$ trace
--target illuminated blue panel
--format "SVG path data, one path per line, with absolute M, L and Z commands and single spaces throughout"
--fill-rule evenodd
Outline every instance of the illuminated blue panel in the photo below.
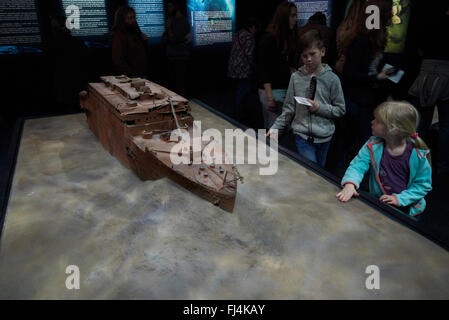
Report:
M 41 46 L 41 37 L 36 0 L 24 0 L 20 1 L 12 0 L 0 0 L 0 54 L 17 54 L 25 51 L 30 52 L 37 50 L 29 46 Z
M 63 12 L 71 23 L 70 28 L 72 35 L 78 37 L 85 39 L 104 39 L 109 33 L 108 22 L 105 4 L 105 0 L 62 0 L 61 3 L 63 8 Z
M 308 20 L 313 14 L 317 12 L 321 12 L 325 14 L 327 19 L 327 26 L 330 27 L 331 18 L 332 10 L 332 0 L 328 0 L 324 1 L 320 0 L 289 0 L 289 2 L 293 2 L 296 4 L 297 8 L 298 26 L 302 26 L 306 24 Z
M 164 0 L 128 0 L 128 5 L 132 7 L 136 12 L 136 19 L 139 26 L 142 32 L 148 36 L 150 43 L 158 43 L 162 41 L 162 36 L 165 29 Z
M 218 44 L 228 44 L 232 42 L 232 37 L 235 30 L 235 0 L 187 0 L 188 13 L 188 17 L 192 32 L 193 40 L 193 44 L 196 46 L 200 46 Z

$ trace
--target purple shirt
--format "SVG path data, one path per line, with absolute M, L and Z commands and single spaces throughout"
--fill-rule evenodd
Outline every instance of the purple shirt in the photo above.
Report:
M 396 156 L 390 155 L 388 151 L 384 148 L 382 157 L 380 163 L 380 168 L 379 172 L 380 176 L 380 180 L 385 191 L 388 195 L 392 195 L 393 193 L 398 194 L 407 188 L 410 172 L 410 167 L 409 160 L 411 153 L 413 149 L 413 142 L 408 141 L 406 147 L 404 151 L 401 155 Z

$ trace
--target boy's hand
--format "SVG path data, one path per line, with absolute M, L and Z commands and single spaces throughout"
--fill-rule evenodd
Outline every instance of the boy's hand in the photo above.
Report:
M 278 140 L 278 134 L 277 130 L 275 133 L 271 128 L 265 135 L 266 137 L 270 137 L 277 142 Z
M 350 183 L 347 184 L 346 183 L 343 189 L 343 190 L 336 195 L 337 199 L 341 201 L 342 202 L 346 202 L 350 200 L 353 196 L 359 196 L 359 194 L 356 190 L 354 185 Z
M 307 99 L 308 102 L 312 104 L 312 106 L 307 106 L 309 111 L 311 112 L 315 112 L 319 110 L 320 106 L 320 103 L 317 101 L 309 99 Z
M 383 195 L 378 199 L 381 201 L 387 204 L 392 205 L 399 206 L 398 202 L 396 197 L 389 195 Z

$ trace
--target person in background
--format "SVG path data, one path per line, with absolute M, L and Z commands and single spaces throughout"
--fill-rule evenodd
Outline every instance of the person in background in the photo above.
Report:
M 147 77 L 147 69 L 148 65 L 147 58 L 147 43 L 148 37 L 142 33 L 137 23 L 134 9 L 126 5 L 119 8 L 115 13 L 114 26 L 112 27 L 111 40 L 113 71 L 118 75 L 124 74 L 129 77 Z
M 345 86 L 343 76 L 343 69 L 346 59 L 347 50 L 350 45 L 358 33 L 360 22 L 359 20 L 364 18 L 363 5 L 362 0 L 353 0 L 344 19 L 337 28 L 336 33 L 332 35 L 330 51 L 334 52 L 334 57 L 328 60 L 333 67 L 334 72 L 340 77 L 344 90 Z M 336 173 L 339 177 L 343 175 L 350 161 L 359 149 L 358 144 L 354 142 L 353 132 L 357 131 L 356 126 L 357 116 L 357 112 L 353 112 L 348 104 L 351 102 L 346 99 L 346 104 L 347 112 L 345 116 L 336 121 L 336 132 L 334 136 L 334 146 L 336 151 L 335 158 L 335 167 Z M 354 128 L 350 128 L 351 124 Z
M 66 17 L 58 15 L 50 17 L 51 32 L 48 44 L 48 50 L 50 66 L 52 73 L 52 88 L 51 90 L 52 96 L 58 107 L 58 111 L 62 110 L 71 112 L 75 111 L 79 111 L 79 92 L 83 90 L 87 87 L 88 73 L 88 49 L 84 42 L 72 36 L 71 32 L 66 26 Z
M 345 123 L 343 135 L 346 157 L 350 160 L 370 136 L 370 123 L 373 118 L 373 111 L 376 106 L 387 99 L 388 95 L 383 82 L 387 79 L 389 70 L 380 71 L 384 65 L 383 58 L 383 52 L 387 38 L 387 27 L 391 22 L 392 0 L 370 0 L 366 1 L 354 0 L 348 14 L 337 30 L 337 47 L 340 53 L 344 51 L 344 58 L 339 58 L 337 62 L 338 68 L 343 68 L 341 73 L 343 88 L 345 93 L 347 114 L 344 119 Z M 379 29 L 367 29 L 366 24 L 366 6 L 375 5 L 379 8 L 380 16 L 380 24 Z M 346 159 L 342 161 L 346 166 Z
M 319 30 L 320 36 L 324 42 L 324 46 L 328 52 L 330 35 L 331 31 L 329 27 L 327 27 L 327 19 L 325 14 L 321 12 L 316 12 L 310 17 L 305 25 L 299 28 L 298 33 L 299 38 L 307 32 L 311 30 Z M 326 57 L 326 56 L 322 58 L 324 62 Z
M 430 19 L 424 19 L 427 23 L 421 28 L 422 34 L 418 37 L 419 45 L 418 49 L 423 59 L 420 72 L 418 76 L 410 88 L 408 93 L 412 96 L 411 102 L 418 110 L 421 116 L 421 122 L 418 128 L 418 132 L 426 139 L 429 139 L 429 129 L 432 123 L 435 105 L 438 107 L 438 126 L 439 130 L 438 139 L 438 146 L 439 154 L 437 168 L 437 181 L 438 187 L 444 187 L 448 188 L 449 170 L 449 48 L 446 42 L 442 41 L 441 36 L 436 30 L 449 30 L 449 5 L 446 0 L 446 3 L 437 5 L 432 9 L 436 11 Z
M 318 30 L 310 30 L 300 38 L 301 58 L 303 65 L 291 77 L 282 113 L 276 120 L 267 135 L 272 135 L 272 129 L 277 129 L 282 132 L 290 123 L 295 135 L 297 150 L 300 155 L 324 167 L 327 154 L 335 128 L 333 120 L 344 115 L 345 111 L 345 105 L 343 91 L 338 77 L 327 64 L 322 64 L 322 58 L 325 54 L 324 42 Z M 294 100 L 297 96 L 307 98 L 310 105 L 301 104 Z
M 357 190 L 366 172 L 370 169 L 369 182 L 370 193 L 384 203 L 398 207 L 407 214 L 415 216 L 423 212 L 426 206 L 425 195 L 432 189 L 430 155 L 427 146 L 416 131 L 419 123 L 419 116 L 417 110 L 410 104 L 406 102 L 389 101 L 381 104 L 374 111 L 374 119 L 371 126 L 373 136 L 368 140 L 350 164 L 341 182 L 343 190 L 335 196 L 342 202 L 346 202 L 354 196 L 359 196 Z
M 284 100 L 292 71 L 298 67 L 299 59 L 297 17 L 297 9 L 295 4 L 284 0 L 277 8 L 271 22 L 267 28 L 266 32 L 262 38 L 258 47 L 258 59 L 257 67 L 258 71 L 259 93 L 259 99 L 262 105 L 262 109 L 265 128 L 270 128 L 275 120 L 281 113 Z
M 252 84 L 251 81 L 254 71 L 255 35 L 257 31 L 257 20 L 253 17 L 249 17 L 245 23 L 244 27 L 235 34 L 232 45 L 228 66 L 227 76 L 232 79 L 234 79 L 235 85 L 235 106 L 234 115 L 236 120 L 241 121 L 242 119 L 242 112 L 248 97 L 251 91 Z
M 336 38 L 335 40 L 336 44 L 337 58 L 335 63 L 334 68 L 337 74 L 341 74 L 346 60 L 347 49 L 351 44 L 360 31 L 360 26 L 363 20 L 365 22 L 366 16 L 363 10 L 364 8 L 362 0 L 353 0 L 353 1 L 348 10 L 347 14 L 336 30 Z
M 166 55 L 168 60 L 169 72 L 169 82 L 170 88 L 180 95 L 188 96 L 188 79 L 191 51 L 190 47 L 191 39 L 190 26 L 184 13 L 185 9 L 181 2 L 176 0 L 167 2 L 167 10 L 166 31 L 163 36 L 166 46 Z

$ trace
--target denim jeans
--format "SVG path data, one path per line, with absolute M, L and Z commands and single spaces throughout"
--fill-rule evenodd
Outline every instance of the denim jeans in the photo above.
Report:
M 268 109 L 268 102 L 265 90 L 259 88 L 259 99 L 262 105 L 262 109 L 264 121 L 264 125 L 266 129 L 271 128 L 277 117 L 282 113 L 282 109 L 285 98 L 287 91 L 286 89 L 273 89 L 272 91 L 274 99 L 276 103 L 276 109 L 274 112 Z
M 318 164 L 323 167 L 325 166 L 327 154 L 330 146 L 331 141 L 323 143 L 310 143 L 299 135 L 295 135 L 295 139 L 298 153 L 302 156 Z

